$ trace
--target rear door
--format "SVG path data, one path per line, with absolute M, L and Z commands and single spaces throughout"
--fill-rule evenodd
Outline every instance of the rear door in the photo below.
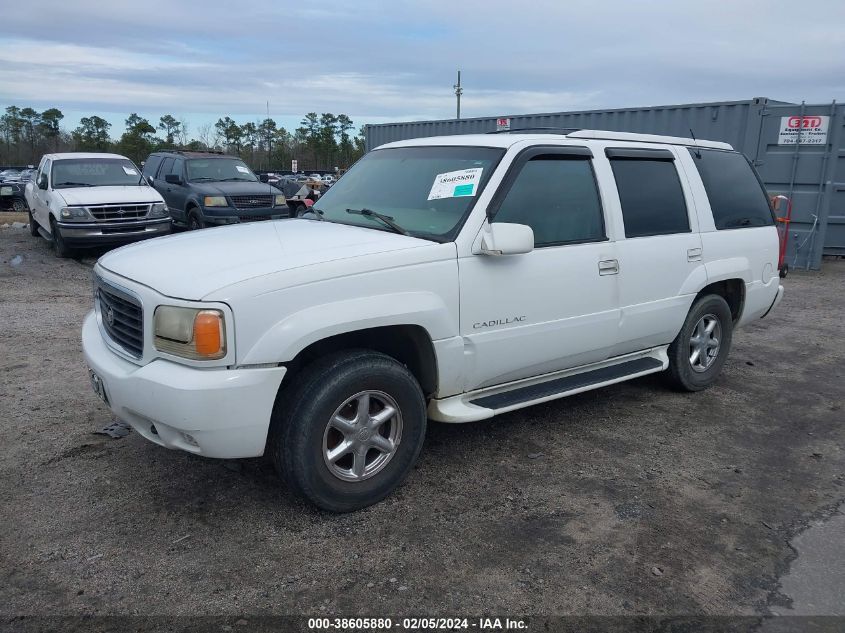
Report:
M 698 288 L 706 285 L 706 273 L 702 260 L 702 245 L 693 198 L 676 162 L 675 148 L 667 146 L 662 148 L 627 146 L 605 148 L 605 157 L 610 163 L 621 212 L 624 235 L 617 242 L 619 269 L 619 303 L 621 311 L 619 339 L 613 355 L 619 355 L 670 343 L 681 328 Z

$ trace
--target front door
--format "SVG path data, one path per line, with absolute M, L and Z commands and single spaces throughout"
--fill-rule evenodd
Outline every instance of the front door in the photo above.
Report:
M 44 159 L 36 175 L 32 188 L 34 203 L 33 216 L 40 226 L 50 232 L 49 203 L 49 194 L 51 163 L 50 159 Z M 48 189 L 39 188 L 39 183 L 45 178 L 47 179 Z
M 619 314 L 617 303 L 618 283 L 615 244 L 609 240 L 602 206 L 592 167 L 591 153 L 586 148 L 534 147 L 522 153 L 515 161 L 488 210 L 493 222 L 507 222 L 529 225 L 534 231 L 535 249 L 528 254 L 506 256 L 472 255 L 459 259 L 461 322 L 460 326 L 467 350 L 466 391 L 605 360 L 616 342 Z
M 165 183 L 165 193 L 164 198 L 173 218 L 181 222 L 187 222 L 185 210 L 188 192 L 185 181 L 185 166 L 184 159 L 178 157 L 172 162 L 169 173 L 178 176 L 180 180 L 180 184 L 170 183 Z

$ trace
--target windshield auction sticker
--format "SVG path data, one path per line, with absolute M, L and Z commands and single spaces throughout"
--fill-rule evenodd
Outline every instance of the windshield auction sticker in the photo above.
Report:
M 471 197 L 476 194 L 480 180 L 483 168 L 472 168 L 463 170 L 444 173 L 436 176 L 427 199 L 432 200 L 457 197 Z

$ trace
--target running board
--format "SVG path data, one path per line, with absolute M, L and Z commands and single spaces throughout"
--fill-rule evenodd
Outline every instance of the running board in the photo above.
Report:
M 428 414 L 431 419 L 443 422 L 461 423 L 486 419 L 498 414 L 568 396 L 664 370 L 669 365 L 665 347 L 660 347 L 603 362 L 467 393 L 443 399 L 435 399 L 430 402 Z
M 53 236 L 44 229 L 44 228 L 39 225 L 38 227 L 38 231 L 41 236 L 48 241 L 51 242 L 53 241 Z

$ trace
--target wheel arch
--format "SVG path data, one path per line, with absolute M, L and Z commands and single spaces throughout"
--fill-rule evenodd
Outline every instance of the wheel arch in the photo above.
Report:
M 438 385 L 437 359 L 432 339 L 424 327 L 414 324 L 397 324 L 358 329 L 332 335 L 313 342 L 302 349 L 289 361 L 284 363 L 287 368 L 280 390 L 308 364 L 325 355 L 343 350 L 366 349 L 380 352 L 389 356 L 406 366 L 418 381 L 425 396 L 429 397 L 437 391 Z
M 722 297 L 729 305 L 734 326 L 740 319 L 745 305 L 746 287 L 744 279 L 734 277 L 712 282 L 702 288 L 696 295 L 695 300 L 705 295 L 714 294 Z

